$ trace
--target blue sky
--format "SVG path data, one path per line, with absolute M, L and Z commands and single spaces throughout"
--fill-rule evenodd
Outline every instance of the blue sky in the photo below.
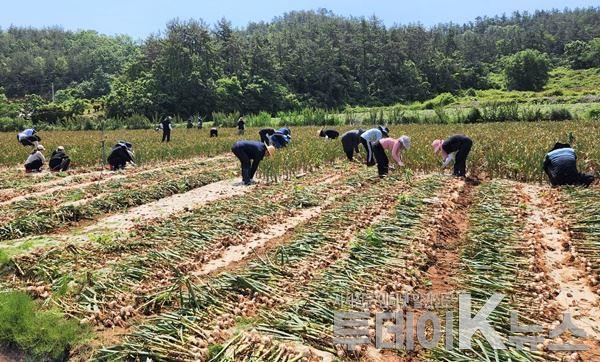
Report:
M 292 10 L 326 8 L 340 15 L 367 16 L 375 14 L 388 25 L 420 22 L 425 25 L 433 25 L 438 23 L 451 21 L 461 23 L 469 21 L 480 15 L 495 15 L 520 10 L 550 9 L 554 8 L 599 6 L 598 0 L 412 0 L 373 0 L 369 1 L 353 0 L 298 0 L 294 1 L 270 0 L 248 0 L 244 1 L 220 0 L 107 0 L 3 0 L 0 6 L 0 27 L 5 28 L 11 25 L 39 27 L 57 25 L 67 29 L 93 29 L 105 34 L 127 34 L 136 39 L 143 38 L 162 29 L 168 20 L 178 17 L 182 19 L 201 18 L 212 24 L 222 17 L 228 18 L 236 26 L 244 26 L 250 21 L 270 20 L 274 17 Z

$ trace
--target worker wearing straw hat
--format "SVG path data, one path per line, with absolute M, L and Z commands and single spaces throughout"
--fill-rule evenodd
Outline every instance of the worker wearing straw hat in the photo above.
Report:
M 371 166 L 375 164 L 375 160 L 373 154 L 372 147 L 373 143 L 383 138 L 388 136 L 389 131 L 387 127 L 381 126 L 376 127 L 378 128 L 373 128 L 368 130 L 361 134 L 360 140 L 364 147 L 366 152 L 366 165 Z
M 241 163 L 241 172 L 244 185 L 250 185 L 254 183 L 253 178 L 257 170 L 260 163 L 265 156 L 266 155 L 270 157 L 275 153 L 275 147 L 256 141 L 247 141 L 238 141 L 233 145 L 231 150 Z
M 552 186 L 570 185 L 589 186 L 594 180 L 594 176 L 590 174 L 580 173 L 577 169 L 576 163 L 577 159 L 575 151 L 570 145 L 557 142 L 551 150 L 546 155 L 543 166 L 545 172 L 548 176 Z
M 42 167 L 45 162 L 45 158 L 43 154 L 45 150 L 44 145 L 38 144 L 33 151 L 26 160 L 24 165 L 26 173 L 37 172 L 41 172 Z
M 458 134 L 450 137 L 445 140 L 437 139 L 432 142 L 432 146 L 435 154 L 441 154 L 443 162 L 442 167 L 446 168 L 453 160 L 454 164 L 453 176 L 464 177 L 466 176 L 466 161 L 474 142 L 468 137 L 462 134 Z
M 399 166 L 404 166 L 401 155 L 401 151 L 409 149 L 411 144 L 408 136 L 404 135 L 397 139 L 389 138 L 383 138 L 373 143 L 372 148 L 377 165 L 379 177 L 383 177 L 388 174 L 389 168 L 389 160 L 384 150 L 389 150 L 393 158 Z

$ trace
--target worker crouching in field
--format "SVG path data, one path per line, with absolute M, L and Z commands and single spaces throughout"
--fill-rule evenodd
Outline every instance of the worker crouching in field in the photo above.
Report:
M 342 147 L 349 161 L 353 161 L 353 156 L 355 152 L 359 154 L 359 147 L 358 147 L 361 142 L 361 135 L 365 132 L 361 128 L 356 130 L 351 130 L 343 134 L 341 138 Z
M 375 165 L 375 161 L 372 148 L 373 143 L 378 141 L 383 138 L 388 136 L 389 132 L 388 128 L 381 126 L 376 127 L 368 130 L 361 134 L 360 141 L 363 145 L 365 149 L 366 153 L 366 164 L 369 166 Z
M 55 151 L 53 151 L 49 161 L 49 166 L 50 170 L 55 172 L 62 171 L 67 171 L 69 167 L 70 163 L 70 158 L 66 155 L 65 150 L 63 146 L 59 146 Z
M 291 142 L 291 131 L 288 127 L 284 127 L 275 131 L 269 138 L 270 144 L 277 148 L 277 149 L 285 147 Z
M 107 159 L 111 170 L 115 171 L 119 170 L 124 169 L 128 162 L 135 166 L 134 157 L 131 143 L 124 141 L 119 141 L 112 149 Z
M 552 186 L 571 185 L 588 186 L 595 180 L 593 175 L 578 172 L 576 164 L 577 159 L 575 151 L 569 144 L 556 143 L 552 149 L 546 155 L 544 163 L 544 170 L 548 176 Z
M 319 132 L 319 136 L 328 139 L 336 139 L 339 137 L 339 133 L 337 130 L 331 129 L 327 130 L 321 129 Z
M 275 147 L 266 145 L 263 143 L 256 141 L 238 141 L 232 146 L 232 151 L 239 160 L 241 164 L 242 182 L 243 180 L 244 185 L 250 185 L 254 182 L 253 178 L 261 161 L 266 155 L 271 156 L 275 153 Z
M 210 135 L 211 139 L 213 137 L 218 137 L 218 129 L 216 127 L 212 127 L 210 130 Z
M 273 135 L 275 132 L 276 131 L 272 128 L 263 128 L 258 132 L 260 139 L 261 142 L 264 143 L 268 144 L 269 142 L 269 137 Z
M 26 129 L 18 134 L 17 137 L 18 141 L 24 146 L 32 146 L 37 147 L 41 139 L 36 133 L 36 130 L 32 128 L 28 129 Z
M 41 172 L 43 165 L 45 162 L 45 158 L 43 152 L 45 149 L 43 145 L 39 144 L 36 147 L 28 157 L 24 165 L 26 173 L 37 172 Z
M 410 149 L 410 138 L 404 135 L 397 139 L 389 138 L 383 138 L 373 143 L 372 148 L 377 165 L 379 177 L 383 177 L 389 173 L 389 160 L 384 150 L 390 150 L 392 157 L 396 162 L 398 166 L 404 166 L 401 155 L 401 151 Z
M 454 165 L 453 176 L 464 177 L 466 176 L 466 161 L 474 142 L 468 137 L 461 134 L 450 136 L 445 140 L 433 140 L 432 145 L 435 154 L 440 153 L 442 157 L 443 161 L 442 167 L 446 168 L 454 159 Z

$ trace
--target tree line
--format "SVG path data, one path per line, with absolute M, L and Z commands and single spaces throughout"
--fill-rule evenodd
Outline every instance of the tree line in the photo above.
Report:
M 30 103 L 49 102 L 52 83 L 56 91 L 55 104 L 65 103 L 82 108 L 81 100 L 95 100 L 104 105 L 107 116 L 174 114 L 184 115 L 199 114 L 210 116 L 213 112 L 240 113 L 275 112 L 309 107 L 335 109 L 350 105 L 375 106 L 426 100 L 444 92 L 455 93 L 462 90 L 504 87 L 511 89 L 537 90 L 544 86 L 548 68 L 559 65 L 567 65 L 577 69 L 600 66 L 600 8 L 543 11 L 479 18 L 465 24 L 441 24 L 429 28 L 418 24 L 386 26 L 376 17 L 365 18 L 343 17 L 326 10 L 289 12 L 268 22 L 254 22 L 237 29 L 225 18 L 210 26 L 202 20 L 172 20 L 163 31 L 137 43 L 125 36 L 105 36 L 92 31 L 69 32 L 58 28 L 36 29 L 13 27 L 0 31 L 0 85 L 8 99 L 28 97 Z M 505 73 L 506 84 L 496 84 L 489 73 Z

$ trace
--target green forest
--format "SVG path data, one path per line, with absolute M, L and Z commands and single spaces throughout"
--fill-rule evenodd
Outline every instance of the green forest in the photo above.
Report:
M 217 114 L 278 114 L 306 109 L 336 111 L 357 107 L 374 107 L 421 104 L 433 99 L 474 95 L 481 90 L 516 91 L 542 91 L 548 84 L 553 73 L 600 68 L 600 8 L 544 11 L 478 18 L 466 24 L 449 23 L 428 27 L 417 24 L 386 26 L 377 17 L 365 18 L 343 17 L 326 10 L 289 12 L 268 22 L 249 23 L 245 28 L 236 28 L 225 18 L 212 25 L 200 20 L 171 20 L 164 30 L 139 42 L 127 36 L 106 36 L 93 31 L 70 31 L 59 28 L 38 29 L 13 27 L 0 30 L 0 120 L 6 124 L 19 119 L 36 123 L 54 124 L 77 116 L 114 118 L 139 117 L 153 119 L 169 114 L 184 117 L 199 114 L 210 119 Z M 590 95 L 598 98 L 597 89 Z

